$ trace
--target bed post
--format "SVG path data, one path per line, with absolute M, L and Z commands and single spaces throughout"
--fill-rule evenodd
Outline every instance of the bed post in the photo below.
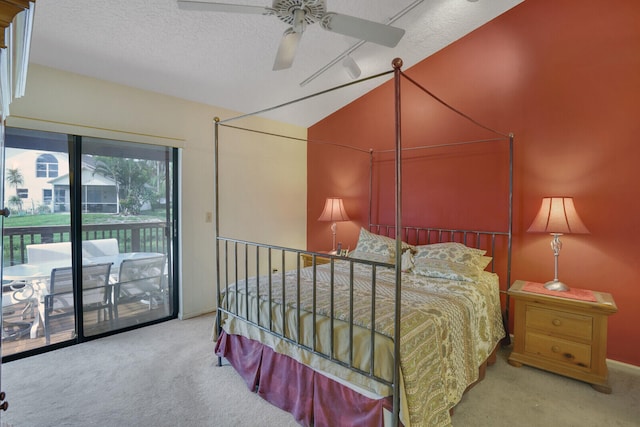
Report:
M 402 272 L 401 270 L 402 260 L 401 225 L 402 211 L 401 158 L 402 154 L 401 133 L 401 111 L 400 86 L 401 68 L 404 62 L 399 58 L 395 58 L 392 62 L 394 72 L 395 94 L 395 133 L 396 145 L 395 162 L 396 160 L 395 171 L 396 175 L 395 204 L 396 213 L 395 224 L 396 251 L 395 262 L 395 278 L 396 282 L 395 305 L 394 346 L 394 365 L 393 388 L 393 426 L 397 427 L 400 423 L 400 356 L 400 325 L 401 303 L 401 280 Z
M 369 154 L 369 194 L 368 217 L 368 231 L 371 231 L 372 219 L 372 208 L 373 208 L 372 204 L 373 178 L 372 179 L 373 173 L 373 156 L 374 150 L 370 147 Z
M 508 240 L 507 263 L 506 289 L 510 289 L 511 281 L 512 243 L 513 227 L 513 202 L 514 180 L 513 174 L 514 168 L 513 162 L 514 160 L 514 134 L 510 132 L 509 137 L 509 193 L 508 216 Z M 504 326 L 506 332 L 505 343 L 507 346 L 511 343 L 508 326 L 509 326 L 509 313 L 510 297 L 507 291 L 505 299 L 505 311 L 504 315 L 505 319 Z
M 215 242 L 216 264 L 216 312 L 218 309 L 218 305 L 220 301 L 220 259 L 218 239 L 219 235 L 219 189 L 218 185 L 219 181 L 218 157 L 219 153 L 218 145 L 219 139 L 219 126 L 220 118 L 215 116 L 214 121 L 215 124 L 214 129 L 214 203 L 215 227 Z M 216 330 L 219 338 L 221 332 L 220 317 L 219 313 L 216 314 Z M 222 358 L 218 356 L 218 366 L 222 366 Z

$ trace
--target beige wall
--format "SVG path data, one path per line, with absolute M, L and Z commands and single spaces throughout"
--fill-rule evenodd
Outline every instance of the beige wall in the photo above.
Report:
M 30 65 L 25 96 L 12 104 L 7 125 L 132 141 L 181 147 L 181 283 L 180 316 L 186 318 L 212 311 L 215 307 L 215 222 L 206 223 L 206 213 L 214 211 L 214 130 L 213 117 L 225 118 L 237 116 L 232 111 L 115 84 L 36 65 Z M 220 130 L 220 177 L 221 232 L 232 237 L 270 243 L 304 249 L 306 244 L 306 144 L 285 142 L 278 140 L 268 142 L 257 134 L 234 131 L 225 128 Z M 255 118 L 233 124 L 304 138 L 307 129 Z

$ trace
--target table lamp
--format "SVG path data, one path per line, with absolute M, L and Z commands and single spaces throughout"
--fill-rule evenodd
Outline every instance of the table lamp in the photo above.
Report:
M 341 221 L 349 221 L 349 218 L 345 210 L 342 199 L 337 197 L 327 197 L 324 208 L 318 220 L 321 221 L 332 222 L 331 228 L 332 236 L 332 253 L 336 253 L 336 232 L 337 226 L 336 222 Z
M 580 234 L 589 234 L 588 230 L 577 214 L 572 197 L 544 197 L 542 201 L 540 209 L 536 217 L 527 231 L 530 232 L 540 232 L 549 233 L 554 236 L 551 242 L 551 247 L 554 253 L 555 267 L 554 279 L 545 283 L 545 288 L 550 290 L 559 291 L 568 291 L 569 287 L 558 279 L 558 260 L 561 247 L 560 235 L 573 233 Z

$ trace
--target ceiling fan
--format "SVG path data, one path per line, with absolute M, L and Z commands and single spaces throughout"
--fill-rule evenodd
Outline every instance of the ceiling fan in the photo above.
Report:
M 326 0 L 273 0 L 272 6 L 268 7 L 211 2 L 206 0 L 178 0 L 179 9 L 218 12 L 273 15 L 282 21 L 292 26 L 285 30 L 279 46 L 273 68 L 274 71 L 290 68 L 293 62 L 297 47 L 306 26 L 319 22 L 323 29 L 389 47 L 395 47 L 405 33 L 404 29 L 356 17 L 326 11 Z

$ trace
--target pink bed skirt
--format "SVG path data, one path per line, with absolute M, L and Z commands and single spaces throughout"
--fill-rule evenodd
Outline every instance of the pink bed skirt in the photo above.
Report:
M 230 335 L 222 331 L 215 348 L 216 355 L 227 359 L 244 380 L 249 389 L 274 405 L 292 414 L 299 423 L 305 426 L 384 426 L 383 408 L 391 409 L 391 398 L 371 399 L 319 373 L 287 356 L 278 353 L 256 341 L 237 335 Z

